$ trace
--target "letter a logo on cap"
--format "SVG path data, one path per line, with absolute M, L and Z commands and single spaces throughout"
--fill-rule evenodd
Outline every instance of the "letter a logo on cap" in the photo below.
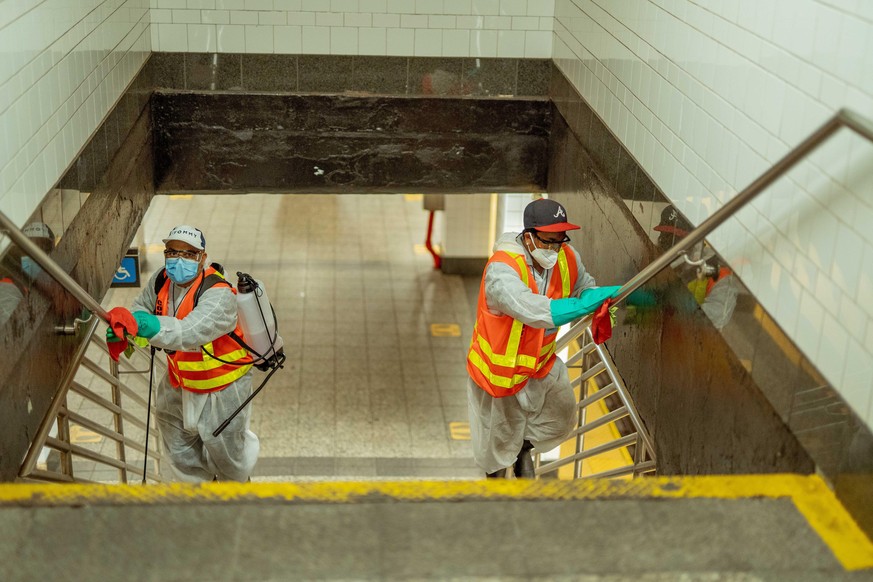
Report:
M 554 218 L 562 217 L 566 219 L 566 215 L 564 211 L 563 207 L 559 206 L 557 211 L 554 215 Z

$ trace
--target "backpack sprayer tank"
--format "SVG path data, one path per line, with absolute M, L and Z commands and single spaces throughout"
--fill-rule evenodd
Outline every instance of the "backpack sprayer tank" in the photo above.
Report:
M 283 353 L 283 341 L 277 330 L 275 315 L 268 298 L 263 283 L 245 273 L 237 272 L 238 279 L 237 288 L 238 320 L 244 335 L 244 340 L 253 351 L 254 363 L 258 369 L 265 370 L 273 367 L 279 355 Z
M 254 358 L 253 365 L 260 370 L 268 373 L 261 383 L 230 416 L 221 423 L 213 432 L 213 436 L 217 437 L 243 409 L 260 391 L 276 371 L 282 368 L 285 358 L 282 338 L 278 335 L 276 318 L 262 282 L 245 273 L 237 272 L 237 305 L 238 323 L 243 335 L 245 346 Z

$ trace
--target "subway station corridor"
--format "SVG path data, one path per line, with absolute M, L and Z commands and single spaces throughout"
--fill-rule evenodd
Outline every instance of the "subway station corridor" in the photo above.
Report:
M 250 195 L 234 196 L 157 196 L 143 221 L 141 242 L 146 250 L 142 281 L 163 264 L 161 239 L 177 224 L 192 224 L 204 230 L 210 260 L 222 264 L 233 283 L 239 270 L 263 280 L 277 316 L 288 359 L 253 402 L 252 430 L 261 438 L 261 453 L 252 479 L 273 481 L 289 479 L 479 478 L 467 440 L 453 440 L 451 426 L 467 424 L 465 355 L 475 311 L 475 296 L 468 296 L 463 277 L 441 274 L 424 248 L 427 220 L 421 195 Z M 140 288 L 115 288 L 103 300 L 105 307 L 128 306 Z
M 0 580 L 178 580 L 417 579 L 754 582 L 873 580 L 873 77 L 873 0 L 0 0 L 0 563 Z M 208 260 L 222 265 L 231 284 L 244 271 L 265 283 L 285 346 L 282 368 L 253 372 L 254 385 L 271 378 L 249 406 L 259 455 L 241 421 L 218 442 L 211 423 L 245 397 L 250 349 L 228 331 L 241 309 L 224 289 L 211 294 L 192 324 L 168 318 L 194 309 L 181 294 L 201 249 L 199 235 L 187 229 L 166 248 L 163 239 L 178 224 L 202 228 Z M 137 316 L 123 311 L 164 264 L 177 276 L 136 324 L 143 340 L 116 361 L 124 340 L 105 332 L 109 323 L 123 338 Z M 496 253 L 511 291 L 501 314 L 479 297 L 481 276 Z M 527 396 L 559 374 L 560 416 Z M 523 248 L 501 233 L 522 231 L 531 201 L 544 208 Z M 490 466 L 474 440 L 487 433 L 509 452 Z M 510 435 L 496 410 L 524 408 L 524 430 Z M 191 390 L 153 389 L 149 371 L 190 382 Z M 537 423 L 559 425 L 564 441 L 533 434 Z M 542 311 L 530 321 L 511 304 L 531 299 Z M 562 312 L 587 290 L 598 296 L 587 308 Z M 578 258 L 601 290 L 580 284 Z M 208 338 L 204 320 L 223 322 L 222 335 Z M 199 337 L 172 341 L 173 325 Z M 471 423 L 467 400 L 482 399 Z

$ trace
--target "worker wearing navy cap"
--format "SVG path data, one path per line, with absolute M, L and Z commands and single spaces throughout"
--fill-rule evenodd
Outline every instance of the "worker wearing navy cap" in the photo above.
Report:
M 493 254 L 486 266 L 479 293 L 476 324 L 467 358 L 469 411 L 474 459 L 489 477 L 504 477 L 509 466 L 517 477 L 533 478 L 534 472 L 530 449 L 548 450 L 560 444 L 574 428 L 576 403 L 566 367 L 555 353 L 558 327 L 595 310 L 620 287 L 598 287 L 582 263 L 579 252 L 572 247 L 567 232 L 581 228 L 568 221 L 566 209 L 553 199 L 538 199 L 525 206 L 523 233 L 506 233 L 495 242 Z

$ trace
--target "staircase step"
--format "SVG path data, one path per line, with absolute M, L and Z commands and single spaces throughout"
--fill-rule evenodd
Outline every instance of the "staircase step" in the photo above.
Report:
M 665 580 L 680 577 L 697 580 L 862 580 L 863 568 L 873 567 L 873 548 L 818 476 L 774 475 L 741 477 L 647 478 L 633 480 L 408 482 L 354 483 L 275 483 L 132 486 L 0 485 L 0 557 L 6 565 L 4 580 L 27 580 L 52 578 L 150 580 L 174 579 L 255 580 L 346 578 L 504 578 L 569 577 L 596 580 Z

